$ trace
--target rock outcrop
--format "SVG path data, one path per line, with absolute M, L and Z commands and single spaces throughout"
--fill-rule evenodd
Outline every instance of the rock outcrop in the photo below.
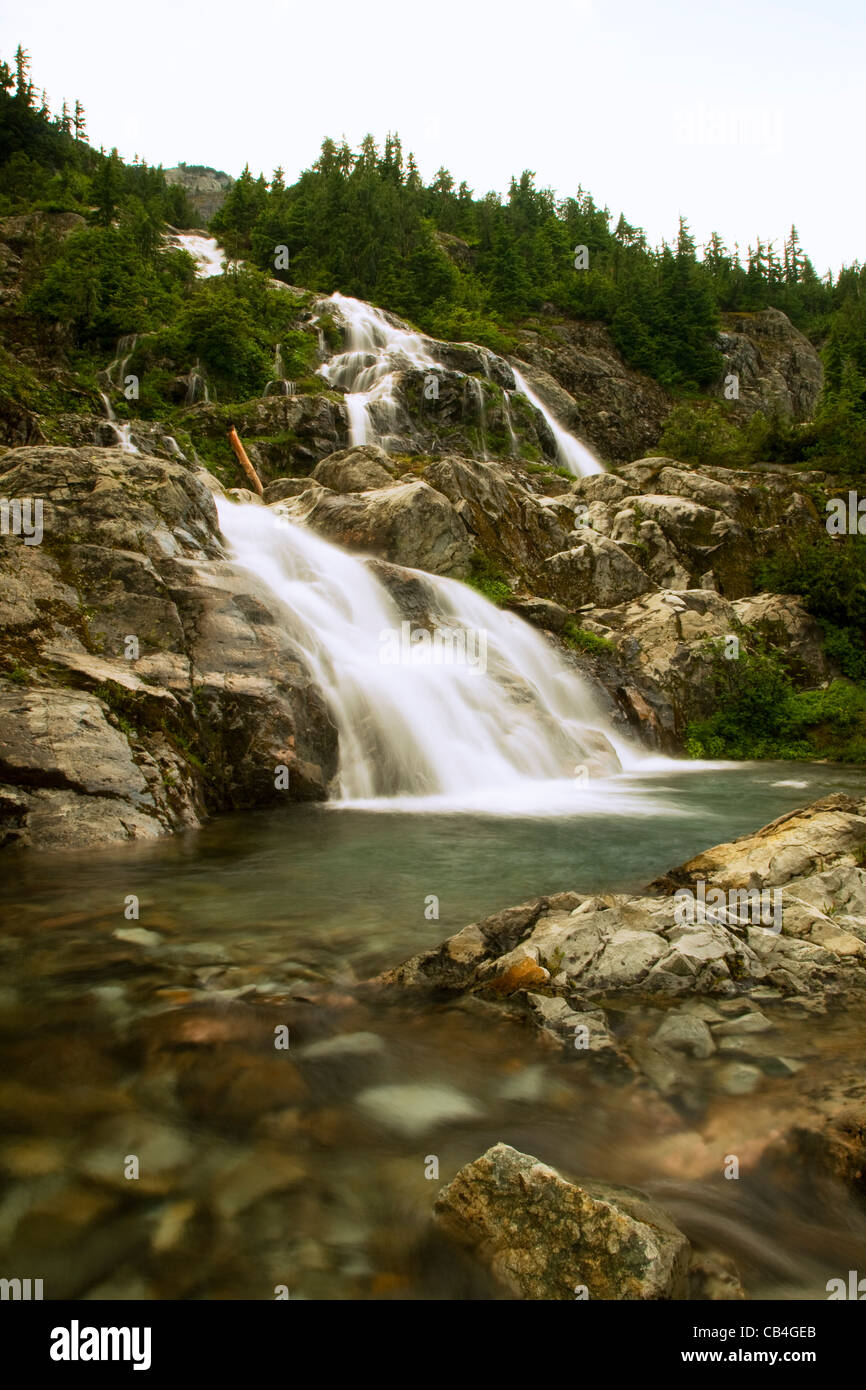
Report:
M 21 535 L 0 536 L 0 837 L 3 843 L 56 848 L 159 835 L 197 823 L 208 812 L 281 799 L 323 797 L 336 763 L 336 735 L 329 716 L 266 594 L 253 591 L 249 577 L 228 562 L 221 543 L 209 476 L 175 462 L 114 449 L 36 448 L 11 449 L 0 461 L 0 494 L 43 499 L 43 541 L 29 546 Z M 275 766 L 288 767 L 288 790 L 275 790 Z
M 821 1005 L 866 999 L 866 872 L 861 866 L 866 840 L 866 804 L 837 793 L 777 820 L 753 834 L 707 851 L 654 882 L 643 895 L 561 893 L 500 912 L 468 926 L 442 944 L 379 976 L 369 988 L 398 997 L 415 994 L 477 1000 L 522 1020 L 546 1045 L 610 1078 L 639 1075 L 665 1095 L 678 1078 L 677 1053 L 685 1052 L 708 1064 L 704 1084 L 726 1093 L 755 1089 L 763 1075 L 782 1075 L 787 1064 L 772 1047 L 773 1018 L 765 1016 L 788 1002 L 819 1000 Z M 613 1035 L 606 1000 L 627 996 L 659 1009 L 656 1035 L 626 1043 Z
M 754 313 L 731 313 L 723 316 L 723 329 L 719 336 L 719 345 L 725 360 L 725 377 L 732 373 L 737 379 L 736 410 L 746 418 L 760 410 L 769 417 L 776 415 L 795 420 L 806 420 L 813 416 L 823 385 L 823 367 L 819 353 L 780 309 L 768 308 Z M 725 381 L 721 379 L 716 392 L 721 398 L 725 391 Z
M 230 175 L 207 166 L 184 165 L 163 170 L 167 184 L 182 186 L 201 223 L 205 225 L 211 220 L 222 205 L 234 182 Z

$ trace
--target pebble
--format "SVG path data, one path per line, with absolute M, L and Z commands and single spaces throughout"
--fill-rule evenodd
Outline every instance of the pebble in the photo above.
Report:
M 344 1056 L 360 1057 L 384 1054 L 387 1046 L 381 1036 L 368 1032 L 360 1031 L 340 1035 L 312 1043 L 299 1050 L 298 1056 L 306 1061 L 319 1061 L 340 1058 Z
M 730 1063 L 724 1067 L 720 1073 L 720 1080 L 722 1088 L 728 1095 L 742 1095 L 751 1094 L 758 1086 L 762 1078 L 762 1073 L 758 1068 L 744 1063 Z
M 407 1136 L 420 1135 L 441 1125 L 459 1123 L 480 1117 L 482 1110 L 476 1102 L 455 1089 L 442 1084 L 417 1082 L 406 1084 L 374 1087 L 359 1093 L 356 1103 L 368 1117 L 385 1128 Z
M 773 1030 L 774 1026 L 765 1016 L 758 1012 L 745 1014 L 715 1027 L 713 1036 L 720 1037 L 734 1035 L 752 1035 L 765 1033 Z
M 111 934 L 117 939 L 128 943 L 140 945 L 146 947 L 155 947 L 162 944 L 163 938 L 157 933 L 141 927 L 133 927 L 129 928 L 118 928 Z

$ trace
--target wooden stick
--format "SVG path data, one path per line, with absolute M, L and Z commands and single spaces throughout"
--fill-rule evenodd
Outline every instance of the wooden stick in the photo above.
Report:
M 234 425 L 232 425 L 227 432 L 227 436 L 242 468 L 259 496 L 263 496 L 263 487 L 254 467 L 248 457 Z

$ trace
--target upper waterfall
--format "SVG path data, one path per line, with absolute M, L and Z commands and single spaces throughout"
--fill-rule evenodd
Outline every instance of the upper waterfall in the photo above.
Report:
M 411 634 L 389 592 L 363 562 L 271 509 L 217 499 L 220 525 L 235 559 L 283 606 L 285 622 L 326 701 L 339 735 L 339 766 L 333 796 L 340 803 L 395 809 L 410 804 L 413 809 L 478 809 L 501 813 L 564 812 L 612 805 L 597 781 L 638 763 L 639 755 L 610 731 L 581 679 L 533 628 L 456 581 L 412 570 L 428 596 L 430 620 L 440 639 L 418 627 Z
M 403 408 L 397 394 L 398 374 L 409 368 L 436 377 L 449 369 L 434 353 L 436 343 L 396 321 L 372 305 L 337 292 L 321 303 L 333 306 L 346 328 L 344 348 L 319 367 L 319 374 L 330 384 L 344 390 L 351 444 L 376 443 L 387 449 L 397 429 Z M 588 447 L 567 431 L 516 369 L 509 367 L 509 381 L 513 375 L 516 393 L 524 395 L 545 420 L 553 437 L 559 462 L 579 477 L 604 471 Z M 496 357 L 486 349 L 477 349 L 489 376 L 489 362 Z M 476 393 L 483 430 L 484 405 L 480 382 Z M 506 391 L 506 405 L 512 393 Z

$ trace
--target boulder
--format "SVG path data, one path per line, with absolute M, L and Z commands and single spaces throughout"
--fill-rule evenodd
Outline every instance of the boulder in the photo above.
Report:
M 328 456 L 317 464 L 311 475 L 316 482 L 339 494 L 362 492 L 391 486 L 394 481 L 395 468 L 390 456 L 377 446 L 365 445 L 350 448 Z M 277 499 L 265 498 L 269 501 Z
M 637 1191 L 594 1183 L 575 1184 L 546 1164 L 501 1142 L 461 1169 L 436 1199 L 434 1214 L 439 1228 L 461 1245 L 469 1247 L 507 1294 L 516 1299 L 573 1300 L 577 1297 L 606 1300 L 649 1300 L 686 1298 L 690 1247 L 686 1238 L 661 1209 Z
M 412 482 L 403 482 L 366 493 L 334 494 L 320 487 L 309 490 L 293 501 L 285 504 L 289 516 L 352 551 L 372 553 L 392 563 L 459 578 L 468 573 L 473 547 L 466 527 L 448 499 L 420 479 Z

